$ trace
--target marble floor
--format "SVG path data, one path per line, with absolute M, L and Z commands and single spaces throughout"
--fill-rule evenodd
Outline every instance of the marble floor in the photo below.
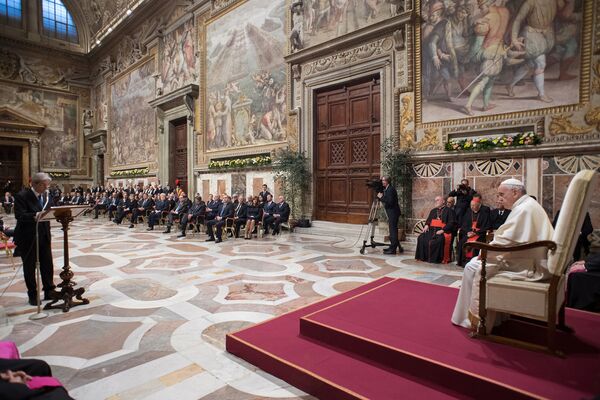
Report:
M 205 242 L 206 235 L 176 239 L 176 233 L 162 234 L 162 228 L 148 233 L 143 225 L 129 230 L 126 225 L 117 226 L 106 219 L 94 220 L 86 217 L 75 222 L 70 232 L 70 262 L 78 287 L 84 287 L 90 304 L 73 308 L 67 313 L 52 309 L 47 318 L 33 321 L 28 318 L 36 310 L 28 304 L 19 258 L 15 259 L 16 271 L 5 254 L 0 255 L 0 339 L 16 342 L 23 357 L 33 357 L 46 360 L 74 398 L 87 400 L 100 399 L 230 399 L 313 399 L 313 397 L 229 354 L 224 349 L 225 334 L 350 289 L 383 276 L 400 277 L 458 287 L 463 270 L 454 265 L 440 266 L 414 261 L 412 253 L 385 257 L 379 248 L 361 256 L 354 237 L 327 236 L 303 232 L 251 240 L 231 239 L 219 244 Z M 53 248 L 56 284 L 63 264 L 62 233 L 58 226 L 53 226 Z M 4 216 L 5 224 L 14 225 L 13 216 Z

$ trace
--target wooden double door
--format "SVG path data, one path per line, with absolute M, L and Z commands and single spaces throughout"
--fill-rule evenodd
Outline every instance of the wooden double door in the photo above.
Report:
M 20 146 L 0 145 L 0 190 L 7 189 L 14 193 L 20 190 L 23 185 L 23 148 Z M 6 185 L 8 181 L 11 181 L 10 185 Z M 4 192 L 0 193 L 3 197 Z
M 188 194 L 188 180 L 187 159 L 188 155 L 187 140 L 187 120 L 184 118 L 173 122 L 170 139 L 169 175 L 169 184 L 173 187 L 175 187 L 176 181 L 180 181 L 180 187 L 193 199 L 193 194 Z
M 374 194 L 365 184 L 367 180 L 380 177 L 380 81 L 377 77 L 318 92 L 316 98 L 315 173 L 316 182 L 314 217 L 318 220 L 362 224 L 367 222 Z

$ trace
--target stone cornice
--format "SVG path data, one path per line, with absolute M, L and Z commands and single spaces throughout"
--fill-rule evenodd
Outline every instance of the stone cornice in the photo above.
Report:
M 431 162 L 435 161 L 454 162 L 459 162 L 467 160 L 473 160 L 495 158 L 513 158 L 517 157 L 534 158 L 546 156 L 593 154 L 598 154 L 600 151 L 600 143 L 562 143 L 559 145 L 551 145 L 545 144 L 537 146 L 525 146 L 513 149 L 506 149 L 492 150 L 477 152 L 456 152 L 416 153 L 410 155 L 412 162 Z
M 188 95 L 192 96 L 193 98 L 197 98 L 199 94 L 199 86 L 195 84 L 189 84 L 185 86 L 169 93 L 161 96 L 149 102 L 150 105 L 155 108 L 159 108 L 164 111 L 180 106 L 184 104 L 184 97 Z
M 351 47 L 381 37 L 398 29 L 399 26 L 412 20 L 414 15 L 412 11 L 408 11 L 361 29 L 353 33 L 339 37 L 317 45 L 306 48 L 284 57 L 285 61 L 290 64 L 301 64 L 307 61 L 337 52 L 343 49 Z

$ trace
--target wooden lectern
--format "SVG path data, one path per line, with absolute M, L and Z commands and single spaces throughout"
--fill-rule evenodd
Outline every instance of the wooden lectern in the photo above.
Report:
M 62 225 L 64 246 L 64 265 L 62 271 L 59 276 L 63 281 L 56 286 L 62 290 L 58 291 L 52 291 L 51 294 L 52 301 L 44 306 L 44 309 L 62 308 L 63 312 L 67 312 L 73 307 L 84 304 L 89 304 L 89 300 L 81 297 L 86 290 L 82 288 L 75 289 L 76 282 L 71 281 L 74 275 L 70 268 L 69 261 L 69 252 L 68 235 L 69 225 L 73 220 L 90 207 L 86 205 L 76 205 L 74 206 L 63 206 L 53 207 L 49 209 L 40 217 L 39 221 L 50 221 L 54 219 Z M 63 304 L 54 305 L 62 299 Z M 74 301 L 72 297 L 76 297 L 79 301 Z

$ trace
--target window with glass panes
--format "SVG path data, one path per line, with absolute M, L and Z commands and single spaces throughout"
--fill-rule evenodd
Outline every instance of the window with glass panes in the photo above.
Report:
M 61 0 L 42 0 L 42 13 L 43 29 L 45 34 L 50 37 L 74 43 L 78 43 L 78 37 L 77 30 L 71 15 L 66 8 Z
M 21 0 L 0 0 L 0 23 L 11 26 L 20 27 L 22 22 L 22 7 Z

